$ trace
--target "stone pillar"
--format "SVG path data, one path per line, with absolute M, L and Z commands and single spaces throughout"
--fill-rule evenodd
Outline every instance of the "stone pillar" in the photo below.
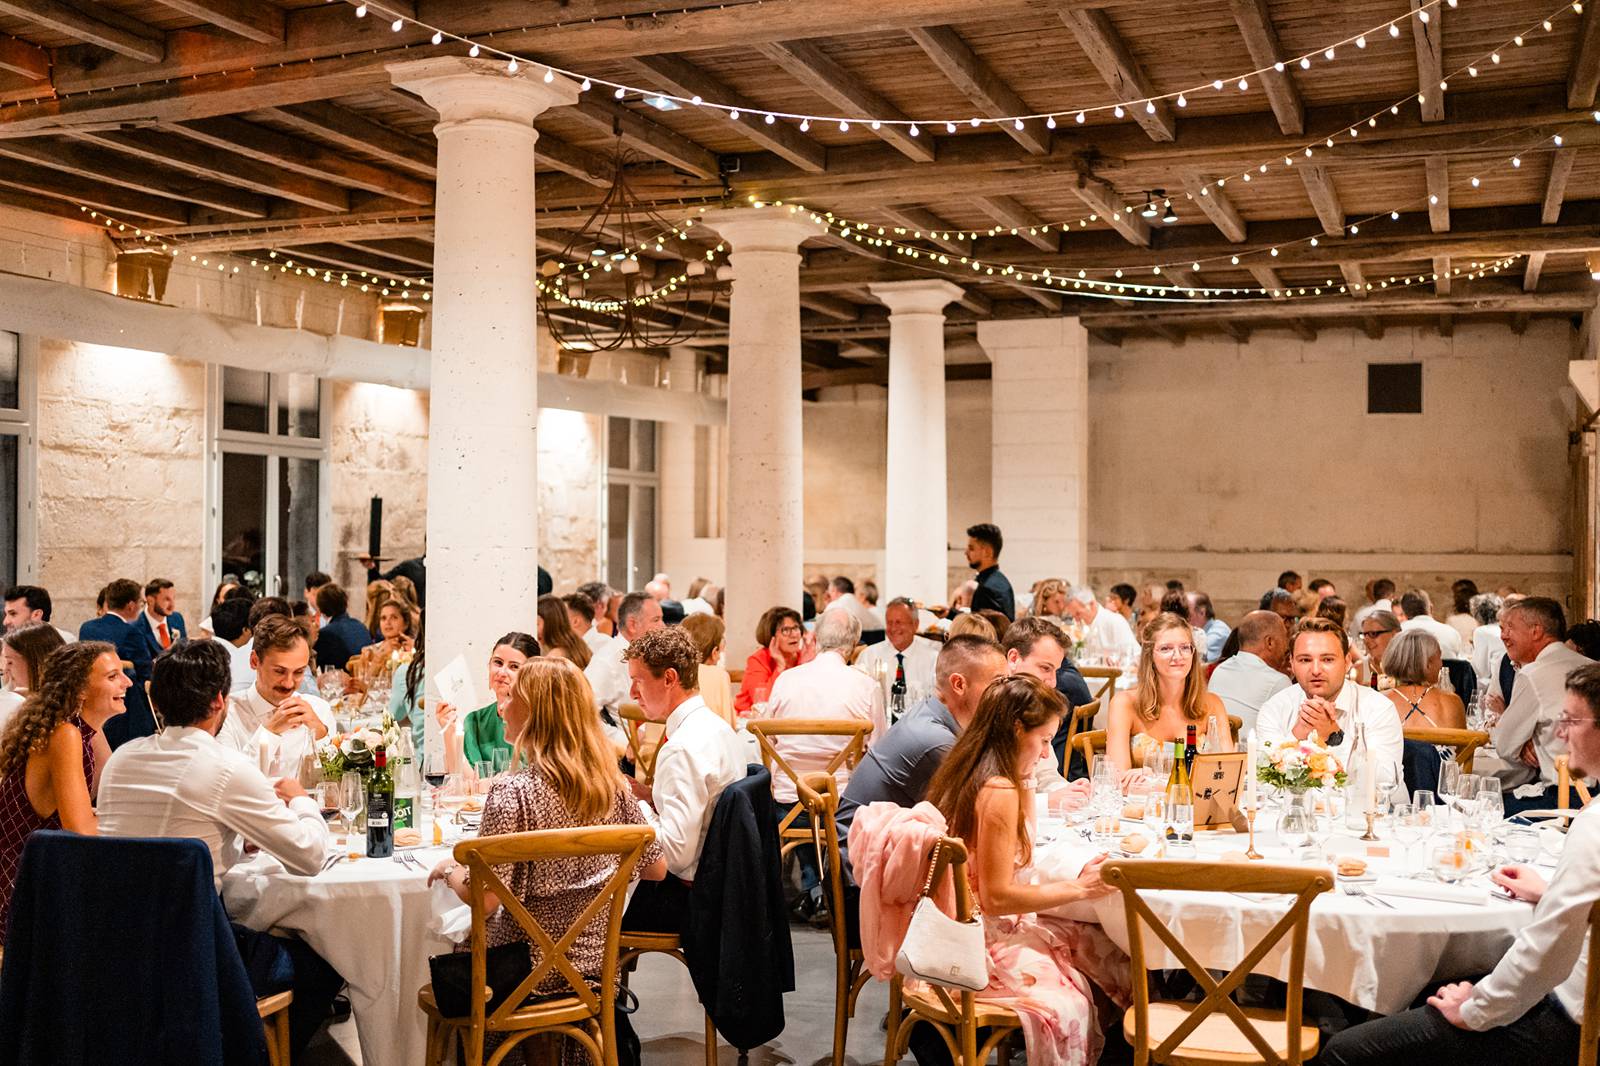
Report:
M 657 566 L 672 577 L 674 595 L 681 599 L 687 596 L 688 583 L 698 575 L 689 571 L 700 564 L 689 549 L 695 537 L 696 513 L 696 486 L 695 423 L 669 417 L 661 423 L 659 465 L 661 480 L 659 514 L 660 552 Z M 697 349 L 679 345 L 668 350 L 666 388 L 676 391 L 696 391 L 702 356 Z
M 871 284 L 868 290 L 891 310 L 888 381 L 885 561 L 879 584 L 884 597 L 908 596 L 926 603 L 944 603 L 947 598 L 948 544 L 944 335 L 944 306 L 962 296 L 962 288 L 944 280 L 931 279 Z
M 475 677 L 481 676 L 494 637 L 507 630 L 534 631 L 539 557 L 536 463 L 537 384 L 534 119 L 548 107 L 576 103 L 577 87 L 563 77 L 547 83 L 533 73 L 510 74 L 500 61 L 444 57 L 389 64 L 394 83 L 419 95 L 439 112 L 433 315 L 428 456 L 427 539 L 428 599 L 427 658 L 437 669 L 464 652 Z
M 731 300 L 728 397 L 729 463 L 727 547 L 726 662 L 738 669 L 756 647 L 754 633 L 762 612 L 776 604 L 800 608 L 803 589 L 803 514 L 799 244 L 827 231 L 802 211 L 771 207 L 708 211 L 702 220 L 729 243 L 734 277 Z
M 1087 581 L 1087 510 L 1088 410 L 1087 334 L 1076 318 L 980 321 L 976 338 L 992 362 L 992 519 L 1006 539 L 1000 565 L 1020 596 L 1041 578 L 1058 577 L 1078 585 Z

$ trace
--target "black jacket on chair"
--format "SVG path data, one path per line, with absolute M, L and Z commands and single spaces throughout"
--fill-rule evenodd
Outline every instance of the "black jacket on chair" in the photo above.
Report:
M 682 937 L 684 955 L 700 1001 L 719 1032 L 737 1049 L 748 1050 L 776 1038 L 784 1030 L 783 994 L 794 990 L 794 962 L 781 881 L 780 849 L 770 773 L 760 765 L 750 765 L 747 777 L 723 789 L 714 810 L 690 895 L 689 910 Z

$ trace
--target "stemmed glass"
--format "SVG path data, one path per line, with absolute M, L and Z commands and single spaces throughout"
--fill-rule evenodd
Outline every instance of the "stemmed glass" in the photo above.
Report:
M 365 800 L 365 785 L 360 773 L 353 771 L 347 771 L 341 777 L 339 783 L 339 810 L 346 822 L 346 838 L 353 836 L 353 819 L 362 810 Z
M 1412 873 L 1411 855 L 1416 844 L 1420 842 L 1426 830 L 1425 825 L 1419 820 L 1418 809 L 1409 802 L 1398 802 L 1393 805 L 1392 816 L 1392 830 L 1401 847 L 1402 872 L 1408 876 Z

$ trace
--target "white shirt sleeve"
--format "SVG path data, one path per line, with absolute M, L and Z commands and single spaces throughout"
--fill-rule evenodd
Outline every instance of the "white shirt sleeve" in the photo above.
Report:
M 224 780 L 217 807 L 217 818 L 224 825 L 279 860 L 292 873 L 310 876 L 319 872 L 326 853 L 327 829 L 316 801 L 308 797 L 295 797 L 287 806 L 279 799 L 267 779 L 252 767 L 241 766 Z
M 669 872 L 680 877 L 697 868 L 701 841 L 700 831 L 710 799 L 710 789 L 705 775 L 694 764 L 687 750 L 681 745 L 663 745 L 656 764 L 652 795 L 658 816 L 657 839 L 666 859 Z
M 1297 685 L 1291 685 L 1269 698 L 1260 708 L 1255 723 L 1255 733 L 1260 744 L 1264 746 L 1283 743 L 1293 738 L 1293 722 L 1301 701 L 1301 694 Z
M 1513 685 L 1511 699 L 1499 720 L 1490 730 L 1495 749 L 1503 758 L 1515 761 L 1521 749 L 1534 734 L 1539 722 L 1539 700 L 1533 678 L 1524 670 L 1518 672 Z

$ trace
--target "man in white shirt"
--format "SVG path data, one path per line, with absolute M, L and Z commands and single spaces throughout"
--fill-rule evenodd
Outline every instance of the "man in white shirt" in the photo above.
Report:
M 252 631 L 250 664 L 256 675 L 254 683 L 242 692 L 229 696 L 228 714 L 217 735 L 222 744 L 248 756 L 266 773 L 276 765 L 284 776 L 297 772 L 302 757 L 313 752 L 315 743 L 334 729 L 334 718 L 329 704 L 319 696 L 300 690 L 310 664 L 311 648 L 304 624 L 284 615 L 267 615 L 259 620 Z
M 745 747 L 730 726 L 706 705 L 698 692 L 699 650 L 690 636 L 680 627 L 657 628 L 641 635 L 625 649 L 633 698 L 651 721 L 665 722 L 665 737 L 657 753 L 653 785 L 648 789 L 630 779 L 637 793 L 655 808 L 656 839 L 666 858 L 668 874 L 664 881 L 640 883 L 623 918 L 623 929 L 641 932 L 681 932 L 691 886 L 715 807 L 723 789 L 747 775 Z
M 1590 804 L 1571 823 L 1560 858 L 1549 883 L 1531 866 L 1504 866 L 1491 875 L 1495 883 L 1520 899 L 1534 903 L 1532 916 L 1488 977 L 1440 986 L 1423 1006 L 1347 1029 L 1333 1037 L 1321 1052 L 1322 1066 L 1379 1066 L 1402 1061 L 1410 1066 L 1444 1066 L 1577 1061 L 1589 964 L 1588 915 L 1600 895 L 1600 805 Z M 1600 774 L 1600 667 L 1590 664 L 1571 673 L 1564 683 L 1562 711 L 1556 722 L 1578 776 Z
M 1287 674 L 1288 664 L 1288 635 L 1282 620 L 1275 612 L 1257 610 L 1246 615 L 1239 624 L 1240 650 L 1238 654 L 1220 663 L 1212 673 L 1207 688 L 1222 699 L 1228 714 L 1238 717 L 1242 722 L 1239 739 L 1242 743 L 1254 729 L 1260 709 L 1272 697 L 1292 684 Z
M 1026 674 L 1033 676 L 1053 690 L 1058 690 L 1059 675 L 1066 656 L 1066 634 L 1057 626 L 1044 617 L 1031 616 L 1020 619 L 1008 628 L 1003 643 L 1008 675 Z M 1088 799 L 1088 779 L 1067 783 L 1062 772 L 1062 766 L 1070 762 L 1070 754 L 1064 749 L 1067 718 L 1071 713 L 1072 701 L 1062 694 L 1067 709 L 1057 733 L 1035 770 L 1035 789 L 1042 794 L 1053 793 L 1062 788 L 1072 788 Z M 1086 684 L 1080 697 L 1087 694 Z M 1103 608 L 1102 613 L 1112 614 Z
M 252 759 L 220 743 L 216 737 L 228 714 L 229 667 L 226 651 L 217 640 L 180 641 L 152 662 L 151 701 L 161 709 L 166 725 L 162 733 L 129 741 L 115 751 L 101 772 L 97 802 L 99 832 L 108 836 L 195 838 L 208 846 L 218 887 L 228 869 L 243 858 L 245 845 L 256 847 L 278 860 L 291 873 L 310 877 L 320 872 L 328 841 L 319 805 L 292 776 L 269 782 Z M 291 1046 L 302 1050 L 326 1015 L 343 980 L 304 943 L 235 927 L 258 996 L 293 988 L 294 1000 L 290 1010 Z M 267 977 L 286 962 L 293 978 L 287 983 L 267 983 Z
M 1356 610 L 1350 621 L 1351 633 L 1359 632 L 1362 621 L 1375 610 L 1393 611 L 1392 599 L 1395 592 L 1395 585 L 1392 580 L 1385 578 L 1378 578 L 1367 583 L 1366 590 L 1368 602 Z
M 592 601 L 580 594 L 575 593 L 563 597 L 571 626 L 593 653 L 605 645 L 611 638 L 602 633 L 594 626 L 595 610 Z
M 1336 623 L 1324 618 L 1301 619 L 1291 640 L 1291 668 L 1296 684 L 1269 698 L 1260 708 L 1254 729 L 1263 746 L 1304 739 L 1315 732 L 1346 768 L 1350 770 L 1350 754 L 1358 728 L 1363 733 L 1367 747 L 1381 766 L 1392 766 L 1392 781 L 1402 781 L 1403 736 L 1400 721 L 1392 703 L 1378 691 L 1346 680 L 1348 637 Z
M 1399 605 L 1402 617 L 1401 630 L 1422 629 L 1439 641 L 1443 659 L 1462 659 L 1467 656 L 1459 632 L 1452 626 L 1431 616 L 1431 602 L 1426 593 L 1418 589 L 1410 589 L 1401 597 Z
M 240 597 L 220 602 L 209 619 L 212 637 L 229 653 L 233 695 L 241 693 L 255 682 L 255 673 L 250 663 L 252 652 L 252 636 L 248 623 L 253 600 Z
M 688 597 L 681 602 L 685 615 L 700 614 L 715 614 L 714 603 L 719 588 L 703 577 L 698 577 L 690 584 Z
M 861 602 L 856 595 L 854 582 L 849 577 L 837 576 L 830 581 L 825 597 L 825 603 L 818 606 L 821 611 L 840 610 L 847 612 L 859 622 L 862 631 L 880 631 L 885 629 L 885 620 L 879 612 Z
M 1554 764 L 1555 757 L 1566 752 L 1566 745 L 1557 732 L 1556 721 L 1560 717 L 1568 674 L 1592 661 L 1565 645 L 1565 615 L 1559 603 L 1546 598 L 1529 596 L 1502 612 L 1502 636 L 1509 656 L 1518 668 L 1510 701 L 1489 730 L 1497 752 L 1513 769 L 1501 777 L 1507 815 L 1555 806 L 1558 776 Z M 1534 790 L 1518 787 L 1537 783 L 1544 787 L 1534 795 L 1521 795 Z
M 1068 601 L 1067 609 L 1072 618 L 1088 627 L 1084 640 L 1085 655 L 1103 658 L 1109 655 L 1120 656 L 1123 663 L 1135 663 L 1139 654 L 1139 643 L 1127 621 L 1120 615 L 1103 607 L 1098 603 L 1093 589 L 1087 585 L 1074 589 Z
M 609 639 L 594 655 L 584 671 L 602 712 L 613 713 L 622 704 L 629 701 L 631 685 L 628 668 L 624 661 L 624 653 L 631 643 L 646 633 L 662 628 L 662 609 L 659 601 L 643 593 L 629 593 L 623 599 L 617 613 L 618 633 Z
M 907 692 L 905 704 L 907 710 L 925 697 L 935 694 L 935 670 L 940 644 L 917 635 L 917 612 L 911 599 L 898 598 L 889 602 L 885 610 L 886 639 L 867 647 L 856 661 L 856 669 L 876 677 L 881 667 L 887 707 L 896 678 L 903 675 Z
M 1474 620 L 1478 623 L 1472 634 L 1472 644 L 1471 661 L 1480 686 L 1485 688 L 1493 685 L 1497 679 L 1500 664 L 1506 653 L 1499 617 L 1503 604 L 1499 596 L 1492 593 L 1482 593 L 1472 598 L 1470 605 Z

